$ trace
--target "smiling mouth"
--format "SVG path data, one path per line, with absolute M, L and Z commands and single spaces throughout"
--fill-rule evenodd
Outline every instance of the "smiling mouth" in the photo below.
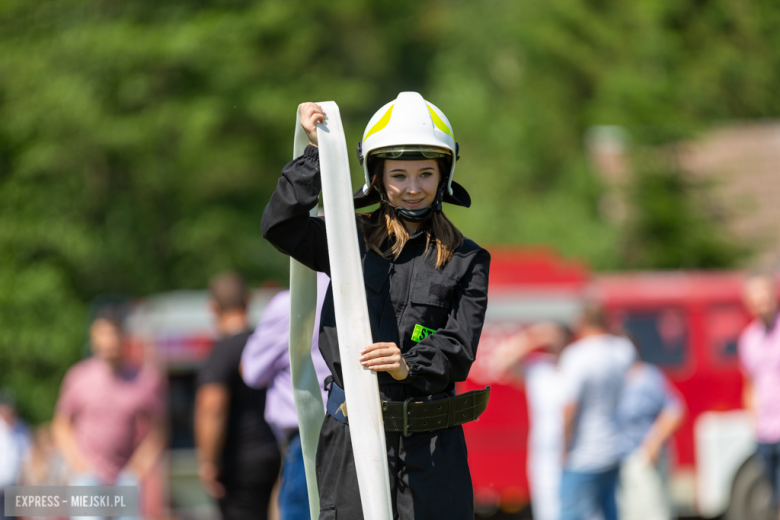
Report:
M 423 198 L 419 199 L 410 201 L 407 200 L 403 201 L 405 204 L 410 205 L 417 205 L 422 202 L 423 202 L 424 199 Z

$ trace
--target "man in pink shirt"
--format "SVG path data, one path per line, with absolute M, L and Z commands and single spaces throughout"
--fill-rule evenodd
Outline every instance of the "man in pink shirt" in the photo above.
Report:
M 162 425 L 164 411 L 163 382 L 159 373 L 150 367 L 130 368 L 123 365 L 121 357 L 122 331 L 116 312 L 112 309 L 103 309 L 89 328 L 93 356 L 72 366 L 64 377 L 53 421 L 55 439 L 69 467 L 72 477 L 69 482 L 74 485 L 138 485 L 156 462 L 164 446 L 164 435 Z
M 774 502 L 776 507 L 780 498 L 780 397 L 780 327 L 778 323 L 778 304 L 777 281 L 773 275 L 766 273 L 751 275 L 745 282 L 743 295 L 746 306 L 754 319 L 743 332 L 740 337 L 738 347 L 740 360 L 745 377 L 743 398 L 745 407 L 754 417 L 758 446 L 758 453 L 763 462 L 774 491 Z

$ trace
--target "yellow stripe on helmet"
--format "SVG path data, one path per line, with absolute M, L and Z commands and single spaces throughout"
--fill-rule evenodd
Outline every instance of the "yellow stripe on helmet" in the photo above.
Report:
M 428 107 L 433 121 L 435 126 L 440 130 L 445 133 L 449 135 L 454 139 L 455 139 L 453 134 L 449 127 L 446 124 L 436 113 L 429 105 Z
M 384 129 L 389 123 L 394 105 L 391 105 L 387 111 L 371 129 L 367 133 L 364 139 L 364 142 L 372 135 Z

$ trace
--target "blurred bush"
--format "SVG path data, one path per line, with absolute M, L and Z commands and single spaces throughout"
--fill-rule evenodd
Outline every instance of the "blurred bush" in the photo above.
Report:
M 621 242 L 621 259 L 624 267 L 631 268 L 674 269 L 699 269 L 732 267 L 751 254 L 751 247 L 729 236 L 724 217 L 707 205 L 707 194 L 712 186 L 682 170 L 673 153 L 661 154 L 656 150 L 635 151 L 635 173 L 626 198 L 631 210 L 623 229 L 624 238 Z

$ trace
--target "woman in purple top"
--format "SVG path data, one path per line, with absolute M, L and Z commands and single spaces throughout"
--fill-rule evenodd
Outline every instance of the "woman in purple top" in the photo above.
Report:
M 289 352 L 290 312 L 290 290 L 277 293 L 264 309 L 256 330 L 249 339 L 243 351 L 241 360 L 242 376 L 246 384 L 254 388 L 267 388 L 265 412 L 265 418 L 282 444 L 286 446 L 278 495 L 278 502 L 281 520 L 309 520 L 310 514 L 302 448 L 294 400 Z M 324 381 L 330 372 L 318 349 L 319 331 L 319 312 L 317 312 L 313 335 L 311 355 L 318 380 L 321 384 L 323 404 L 327 401 L 327 395 L 324 391 Z M 317 310 L 320 311 L 330 279 L 322 273 L 317 274 Z

